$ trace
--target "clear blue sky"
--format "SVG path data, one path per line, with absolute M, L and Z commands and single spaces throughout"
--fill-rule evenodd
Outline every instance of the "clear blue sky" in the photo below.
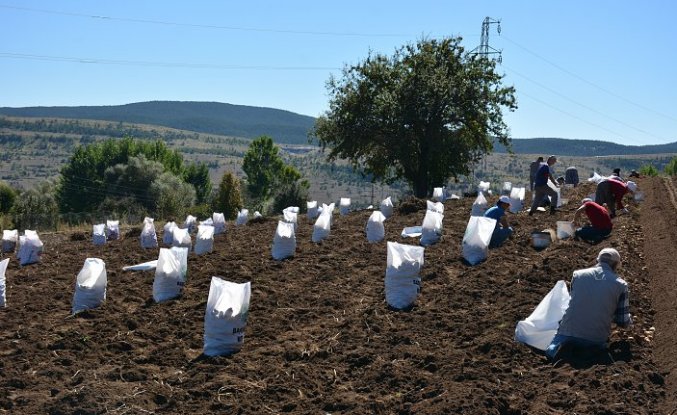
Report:
M 501 35 L 492 24 L 489 45 L 502 51 L 505 84 L 516 86 L 519 110 L 505 115 L 513 138 L 554 137 L 603 140 L 635 145 L 677 142 L 677 85 L 673 74 L 677 72 L 677 2 L 670 0 L 641 1 L 579 0 L 557 1 L 425 1 L 254 1 L 175 1 L 143 0 L 90 1 L 0 0 L 0 106 L 113 105 L 152 100 L 212 101 L 277 108 L 315 117 L 326 111 L 328 102 L 325 83 L 331 73 L 338 74 L 343 65 L 362 61 L 370 51 L 390 54 L 399 46 L 426 37 L 462 36 L 467 50 L 479 46 L 482 21 L 486 16 L 501 20 Z

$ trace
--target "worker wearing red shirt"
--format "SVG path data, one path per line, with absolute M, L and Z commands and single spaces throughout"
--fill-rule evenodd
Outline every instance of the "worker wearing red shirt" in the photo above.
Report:
M 575 237 L 582 239 L 589 242 L 596 243 L 607 237 L 611 233 L 613 225 L 609 213 L 606 208 L 594 202 L 589 198 L 582 199 L 582 204 L 575 212 L 573 220 L 575 225 L 582 212 L 586 214 L 591 224 L 576 229 L 575 233 Z
M 634 193 L 637 189 L 636 183 L 629 181 L 626 183 L 615 179 L 607 178 L 599 183 L 596 190 L 595 199 L 595 203 L 602 205 L 606 204 L 612 218 L 616 216 L 616 209 L 624 209 L 622 201 L 624 195 L 629 191 Z

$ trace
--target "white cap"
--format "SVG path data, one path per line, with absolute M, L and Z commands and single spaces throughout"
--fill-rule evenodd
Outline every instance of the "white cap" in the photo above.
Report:
M 620 264 L 621 260 L 620 255 L 616 249 L 610 248 L 603 248 L 598 255 L 597 260 L 598 263 L 604 262 L 610 265 L 616 265 Z
M 581 203 L 583 204 L 587 202 L 592 202 L 593 200 L 591 198 L 587 197 L 581 200 L 583 201 Z
M 637 187 L 636 183 L 632 181 L 628 181 L 626 185 L 627 185 L 628 190 L 629 190 L 634 193 L 637 189 Z
M 499 197 L 499 202 L 509 204 L 510 206 L 511 202 L 510 197 L 509 197 L 505 195 Z

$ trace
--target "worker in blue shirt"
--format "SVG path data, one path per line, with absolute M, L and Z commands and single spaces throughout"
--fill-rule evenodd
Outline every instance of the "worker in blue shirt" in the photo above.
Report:
M 504 194 L 499 199 L 496 205 L 487 210 L 484 215 L 485 216 L 496 220 L 496 225 L 488 248 L 496 248 L 503 244 L 509 237 L 513 233 L 513 229 L 509 225 L 507 220 L 506 211 L 510 206 L 510 198 Z

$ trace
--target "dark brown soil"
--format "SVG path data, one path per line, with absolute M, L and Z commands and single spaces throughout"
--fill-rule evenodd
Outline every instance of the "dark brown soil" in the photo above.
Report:
M 127 237 L 99 248 L 65 234 L 42 234 L 45 250 L 41 263 L 21 268 L 13 258 L 7 272 L 7 308 L 0 312 L 0 412 L 23 414 L 264 413 L 355 414 L 666 414 L 675 409 L 675 285 L 677 216 L 661 179 L 645 179 L 639 182 L 647 197 L 643 204 L 630 203 L 631 214 L 616 217 L 613 235 L 598 245 L 565 240 L 538 252 L 530 246 L 530 231 L 554 228 L 556 220 L 571 218 L 575 206 L 572 202 L 556 215 L 511 215 L 516 234 L 501 248 L 490 251 L 488 261 L 470 268 L 461 259 L 461 242 L 473 199 L 445 202 L 444 235 L 439 243 L 425 250 L 421 295 L 411 311 L 391 311 L 383 299 L 387 243 L 368 244 L 364 231 L 369 211 L 335 216 L 331 236 L 319 245 L 311 243 L 312 225 L 300 214 L 295 258 L 279 262 L 271 259 L 271 244 L 276 225 L 275 219 L 239 227 L 229 224 L 226 234 L 217 236 L 214 253 L 189 258 L 188 282 L 180 299 L 156 305 L 152 300 L 153 273 L 122 272 L 122 267 L 158 258 L 156 250 L 141 250 L 138 238 Z M 575 356 L 554 366 L 540 353 L 512 340 L 517 321 L 526 317 L 559 279 L 569 280 L 573 270 L 591 265 L 600 249 L 609 245 L 619 250 L 624 260 L 620 274 L 630 283 L 634 328 L 613 331 L 609 356 Z M 202 357 L 204 315 L 210 280 L 215 274 L 233 282 L 252 281 L 252 298 L 243 350 L 231 357 Z M 75 278 L 87 257 L 103 258 L 108 268 L 108 298 L 100 308 L 70 317 Z M 398 213 L 386 221 L 386 240 L 415 244 L 419 241 L 399 237 L 403 227 L 421 224 L 425 211 Z M 588 185 L 568 196 L 573 202 L 593 190 Z M 654 338 L 645 334 L 651 326 L 656 329 Z

